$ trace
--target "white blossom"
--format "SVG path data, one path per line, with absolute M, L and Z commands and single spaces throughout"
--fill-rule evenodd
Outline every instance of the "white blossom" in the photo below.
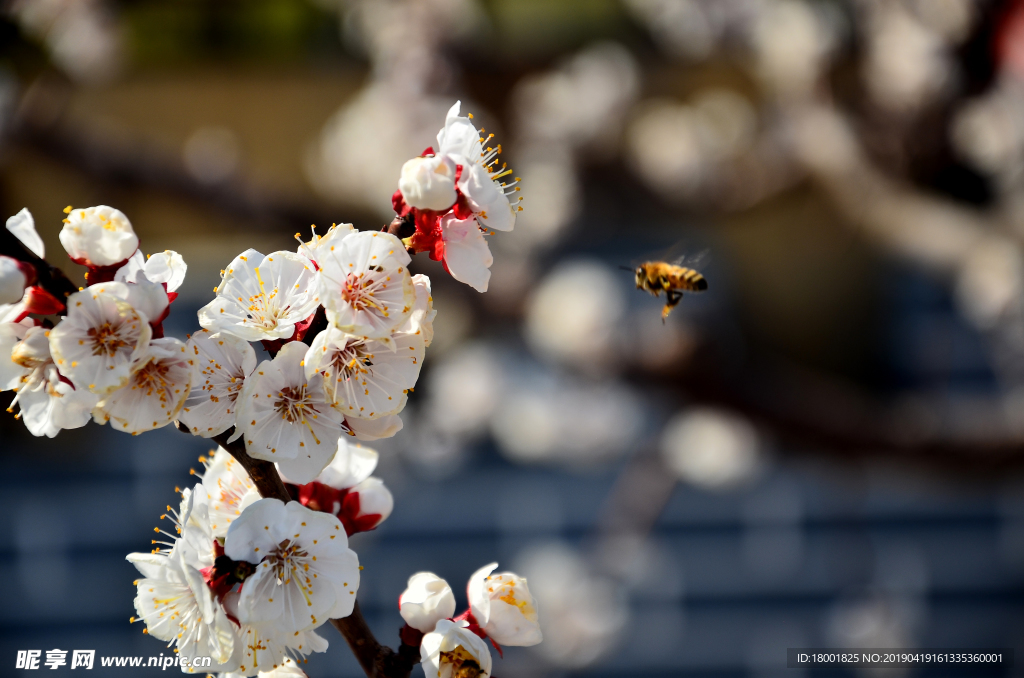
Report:
M 480 161 L 465 167 L 458 183 L 458 188 L 466 198 L 467 203 L 481 226 L 500 231 L 510 231 L 514 227 L 518 205 L 510 202 L 505 191 L 511 186 L 499 183 L 498 179 L 506 173 L 499 169 L 491 170 L 483 164 L 494 157 L 494 151 L 488 147 L 487 153 Z
M 212 459 L 200 458 L 206 465 L 202 478 L 202 483 L 209 496 L 209 516 L 212 535 L 217 538 L 225 537 L 230 525 L 242 512 L 248 506 L 261 498 L 250 476 L 232 455 L 219 446 Z
M 244 385 L 246 377 L 254 371 L 256 364 L 255 352 L 248 342 L 225 332 L 213 333 L 204 329 L 192 334 L 186 344 L 186 356 L 192 370 L 192 389 L 178 418 L 196 435 L 209 438 L 218 435 L 234 425 L 237 399 Z
M 421 660 L 426 678 L 452 678 L 456 671 L 469 661 L 475 663 L 480 669 L 479 678 L 487 678 L 491 675 L 492 659 L 486 644 L 481 638 L 467 629 L 469 624 L 465 621 L 455 622 L 442 618 L 433 631 L 424 635 L 420 647 Z
M 370 477 L 350 488 L 346 497 L 346 504 L 354 506 L 358 500 L 358 510 L 352 510 L 346 517 L 351 520 L 356 531 L 368 531 L 376 528 L 390 516 L 394 507 L 394 501 L 393 496 L 382 480 L 376 477 Z
M 480 292 L 487 292 L 490 274 L 489 269 L 493 261 L 487 242 L 475 219 L 460 219 L 453 213 L 449 213 L 440 218 L 438 226 L 444 245 L 444 262 L 452 277 L 459 281 L 469 285 Z
M 423 274 L 417 274 L 412 277 L 414 287 L 415 299 L 412 312 L 407 320 L 397 331 L 407 333 L 422 333 L 425 347 L 429 347 L 433 339 L 433 321 L 437 313 L 433 306 L 433 300 L 431 294 L 431 285 L 429 277 Z
M 13 360 L 13 352 L 18 343 L 25 337 L 29 329 L 35 327 L 34 323 L 29 317 L 19 322 L 6 322 L 0 321 L 0 391 L 12 390 L 16 388 L 26 374 L 26 367 Z
M 127 556 L 145 578 L 136 581 L 137 591 L 135 606 L 140 620 L 146 624 L 148 633 L 154 637 L 168 642 L 181 657 L 209 656 L 218 664 L 228 662 L 236 648 L 237 640 L 234 626 L 206 583 L 198 567 L 212 562 L 212 547 L 203 512 L 193 510 L 197 491 L 199 496 L 205 495 L 200 484 L 193 490 L 184 492 L 178 530 L 183 535 L 175 539 L 168 551 L 157 549 L 150 553 L 134 553 Z
M 516 192 L 518 180 L 505 184 L 500 179 L 512 173 L 503 166 L 497 166 L 500 148 L 483 147 L 490 137 L 484 140 L 469 118 L 459 115 L 461 102 L 456 102 L 448 112 L 445 125 L 438 133 L 438 154 L 450 156 L 464 168 L 457 185 L 481 226 L 499 231 L 511 231 L 514 225 L 519 203 L 511 204 L 507 196 Z
M 441 211 L 449 208 L 456 202 L 455 182 L 456 164 L 450 157 L 442 156 L 417 157 L 406 162 L 402 167 L 399 182 L 399 189 L 406 204 L 414 208 Z
M 12 353 L 15 347 L 26 335 L 27 331 L 35 326 L 35 321 L 29 317 L 25 317 L 26 309 L 24 301 L 12 304 L 0 304 L 0 392 L 16 388 L 25 375 L 25 368 L 12 359 Z
M 28 249 L 41 258 L 45 258 L 45 246 L 35 227 L 34 220 L 31 214 L 27 208 L 24 208 L 13 216 L 9 217 L 6 222 L 6 226 L 7 230 L 16 236 Z
M 368 420 L 353 417 L 345 419 L 345 426 L 357 440 L 366 441 L 372 441 L 392 437 L 403 428 L 403 423 L 398 415 L 390 415 L 372 420 Z
M 367 339 L 346 334 L 330 326 L 315 337 L 304 359 L 304 372 L 310 380 L 318 373 L 322 376 L 324 391 L 330 403 L 350 418 L 375 419 L 398 413 L 406 404 L 408 390 L 414 387 L 418 378 L 424 355 L 424 340 L 421 334 L 395 334 L 386 341 L 382 339 Z
M 536 645 L 542 640 L 537 611 L 537 605 L 528 588 L 526 579 L 509 572 L 491 575 L 498 563 L 494 562 L 475 572 L 470 578 L 468 588 L 468 598 L 473 616 L 490 638 L 501 645 L 520 646 Z
M 349 443 L 346 435 L 338 438 L 336 451 L 331 461 L 314 480 L 319 483 L 323 484 L 338 490 L 348 489 L 357 485 L 370 477 L 378 463 L 379 455 L 375 450 L 353 443 Z M 293 482 L 283 472 L 281 477 L 287 482 Z
M 127 217 L 119 210 L 103 205 L 82 209 L 67 209 L 68 215 L 59 236 L 62 244 L 70 257 L 77 263 L 93 266 L 112 266 L 128 260 L 138 248 L 138 240 Z
M 62 429 L 72 429 L 84 426 L 90 420 L 90 413 L 99 397 L 83 389 L 76 389 L 66 381 L 62 381 L 50 354 L 48 330 L 42 327 L 28 327 L 19 323 L 0 323 L 0 356 L 10 356 L 0 369 L 0 390 L 16 390 L 16 395 L 8 409 L 10 413 L 17 404 L 20 408 L 20 416 L 32 435 L 53 437 Z
M 388 336 L 392 330 L 403 324 L 410 314 L 415 300 L 415 294 L 408 268 L 410 258 L 401 240 L 390 234 L 379 232 L 359 232 L 345 238 L 340 245 L 324 253 L 320 262 L 320 293 L 330 321 L 337 329 L 354 335 L 375 338 Z
M 198 603 L 206 604 L 205 596 L 209 591 L 202 578 L 197 581 L 193 578 L 196 570 L 200 574 L 215 563 L 214 539 L 224 537 L 214 523 L 217 518 L 216 499 L 201 483 L 192 488 L 184 490 L 178 514 L 172 515 L 181 536 L 168 545 L 172 547 L 170 552 L 157 550 L 150 554 L 133 554 L 129 557 L 146 576 L 151 578 L 164 567 L 167 556 L 180 552 L 189 577 L 189 584 Z M 290 658 L 300 659 L 305 653 L 325 651 L 328 645 L 326 640 L 309 630 L 289 632 L 266 625 L 239 624 L 232 620 L 229 628 L 233 643 L 216 654 L 208 653 L 216 664 L 211 669 L 215 671 L 232 672 L 236 675 L 256 675 L 286 665 Z M 238 607 L 239 591 L 234 586 L 219 602 L 214 598 L 212 608 L 217 627 L 222 615 L 235 620 L 239 617 Z M 187 610 L 191 602 L 187 592 L 181 591 L 182 598 L 175 602 L 168 597 L 154 601 L 162 605 L 178 603 L 175 608 Z M 203 626 L 194 626 L 201 636 Z M 191 673 L 195 670 L 190 667 L 182 670 Z
M 175 292 L 183 282 L 187 271 L 187 266 L 180 254 L 169 249 L 146 257 L 140 251 L 136 250 L 127 263 L 116 271 L 114 280 L 120 282 L 135 283 L 144 282 L 161 283 L 169 294 Z
M 175 418 L 183 407 L 190 392 L 192 380 L 192 370 L 187 360 L 186 347 L 179 339 L 169 338 L 153 339 L 138 360 L 126 385 L 105 395 L 97 405 L 94 416 L 98 423 L 112 422 L 111 426 L 134 435 L 165 426 Z
M 262 362 L 246 380 L 237 405 L 236 418 L 236 436 L 242 435 L 248 452 L 253 458 L 277 462 L 284 472 L 297 483 L 306 483 L 314 479 L 331 460 L 339 436 L 342 432 L 343 415 L 326 400 L 323 388 L 323 379 L 317 372 L 307 381 L 301 364 L 309 346 L 301 342 L 290 342 L 284 346 L 273 360 Z
M 307 678 L 307 676 L 296 664 L 291 658 L 285 659 L 282 664 L 276 668 L 265 671 L 259 671 L 256 675 L 260 678 Z M 233 672 L 223 673 L 218 674 L 220 678 L 240 678 L 248 674 L 237 672 Z
M 311 239 L 306 242 L 302 242 L 300 234 L 295 235 L 300 244 L 297 250 L 298 254 L 304 256 L 314 263 L 315 267 L 319 270 L 323 256 L 332 251 L 347 237 L 357 232 L 352 224 L 333 224 L 323 236 L 315 234 L 315 226 Z
M 400 614 L 409 626 L 424 633 L 432 632 L 440 620 L 453 617 L 456 609 L 456 602 L 451 588 L 445 580 L 430 572 L 419 572 L 409 578 L 406 589 L 399 597 Z
M 238 619 L 243 623 L 266 626 L 289 633 L 315 628 L 332 618 L 347 617 L 353 610 L 360 577 L 358 558 L 348 546 L 346 534 L 339 520 L 333 515 L 308 509 L 297 502 L 284 503 L 277 499 L 268 498 L 259 500 L 244 510 L 229 528 L 224 546 L 226 555 L 235 560 L 243 560 L 257 565 L 255 572 L 246 579 L 238 600 Z
M 162 284 L 151 282 L 144 280 L 134 283 L 122 284 L 126 295 L 124 298 L 134 310 L 144 316 L 153 327 L 165 319 L 169 311 L 169 297 Z
M 216 289 L 217 297 L 199 311 L 199 322 L 202 327 L 214 332 L 227 332 L 247 341 L 290 339 L 294 333 L 296 324 L 308 318 L 320 303 L 316 288 L 316 274 L 309 260 L 300 255 L 284 250 L 265 256 L 250 248 L 234 259 L 223 274 L 222 281 Z
M 278 672 L 294 660 L 301 660 L 304 656 L 313 652 L 322 653 L 328 649 L 328 641 L 312 630 L 287 632 L 265 625 L 255 625 L 242 623 L 236 632 L 235 651 L 226 663 L 202 670 L 219 672 L 221 676 L 268 676 L 293 678 L 296 674 Z M 232 591 L 225 596 L 223 604 L 226 611 L 237 618 L 239 593 Z
M 74 383 L 76 387 L 102 394 L 119 388 L 128 383 L 133 368 L 141 365 L 138 360 L 149 344 L 151 332 L 147 317 L 133 308 L 126 300 L 128 293 L 127 284 L 112 282 L 93 285 L 68 297 L 67 302 L 68 315 L 49 333 L 50 345 L 57 368 Z
M 29 280 L 25 270 L 26 265 L 11 257 L 0 255 L 0 304 L 11 304 L 16 303 L 22 299 Z

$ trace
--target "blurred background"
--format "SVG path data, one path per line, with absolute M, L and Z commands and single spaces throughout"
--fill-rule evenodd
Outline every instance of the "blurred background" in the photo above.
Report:
M 352 539 L 366 569 L 358 598 L 380 641 L 397 645 L 397 597 L 411 573 L 429 569 L 450 580 L 463 607 L 467 575 L 492 559 L 527 576 L 540 604 L 546 642 L 532 649 L 511 648 L 494 664 L 497 678 L 556 676 L 818 676 L 847 674 L 785 669 L 786 647 L 1018 647 L 1024 635 L 1024 2 L 1011 0 L 10 0 L 0 3 L 0 203 L 5 216 L 29 206 L 55 263 L 63 206 L 115 205 L 129 216 L 147 253 L 174 248 L 190 266 L 166 332 L 184 339 L 229 259 L 244 249 L 294 249 L 293 233 L 339 221 L 374 230 L 389 222 L 400 165 L 430 143 L 454 99 L 501 142 L 510 165 L 523 179 L 524 210 L 513 232 L 490 238 L 495 260 L 486 296 L 460 285 L 422 255 L 413 263 L 434 280 L 436 336 L 398 437 L 375 445 L 397 508 L 381 529 Z M 96 649 L 99 655 L 158 655 L 164 648 L 131 625 L 134 571 L 123 556 L 149 549 L 153 525 L 210 445 L 168 428 L 135 438 L 93 424 L 51 440 L 31 438 L 19 421 L 0 418 L 0 658 L 8 673 L 17 649 Z M 638 290 L 620 266 L 699 253 L 709 292 L 685 298 L 663 325 L 659 301 Z M 305 666 L 312 678 L 362 675 L 339 634 L 325 626 L 331 649 Z M 884 675 L 983 675 L 933 669 Z

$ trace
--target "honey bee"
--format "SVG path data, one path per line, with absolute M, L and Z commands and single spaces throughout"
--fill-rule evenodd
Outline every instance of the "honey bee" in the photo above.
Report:
M 467 659 L 453 671 L 452 678 L 479 678 L 482 673 L 480 666 L 474 661 L 470 659 Z
M 694 269 L 661 261 L 650 261 L 643 263 L 636 267 L 635 272 L 636 287 L 647 291 L 658 297 L 663 290 L 666 294 L 666 303 L 662 312 L 663 323 L 672 310 L 680 301 L 684 292 L 703 292 L 709 287 L 703 275 Z

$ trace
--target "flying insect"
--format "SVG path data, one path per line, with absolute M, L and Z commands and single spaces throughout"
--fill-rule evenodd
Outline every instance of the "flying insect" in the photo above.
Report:
M 704 291 L 708 289 L 708 284 L 703 275 L 694 269 L 661 261 L 649 261 L 639 264 L 635 269 L 625 269 L 634 271 L 637 289 L 645 290 L 657 297 L 664 291 L 666 295 L 666 302 L 662 312 L 663 323 L 672 310 L 679 302 L 685 292 L 695 293 Z

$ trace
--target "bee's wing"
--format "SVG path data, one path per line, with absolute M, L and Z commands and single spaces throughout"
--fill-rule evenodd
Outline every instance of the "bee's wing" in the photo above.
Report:
M 696 252 L 683 254 L 671 261 L 674 265 L 683 266 L 687 268 L 695 269 L 699 271 L 701 266 L 706 265 L 710 259 L 710 248 L 706 248 Z
M 685 241 L 676 241 L 673 245 L 662 247 L 652 251 L 648 251 L 642 256 L 631 259 L 630 264 L 635 268 L 645 263 L 654 262 L 673 263 L 673 260 L 681 258 L 686 255 L 687 249 Z

